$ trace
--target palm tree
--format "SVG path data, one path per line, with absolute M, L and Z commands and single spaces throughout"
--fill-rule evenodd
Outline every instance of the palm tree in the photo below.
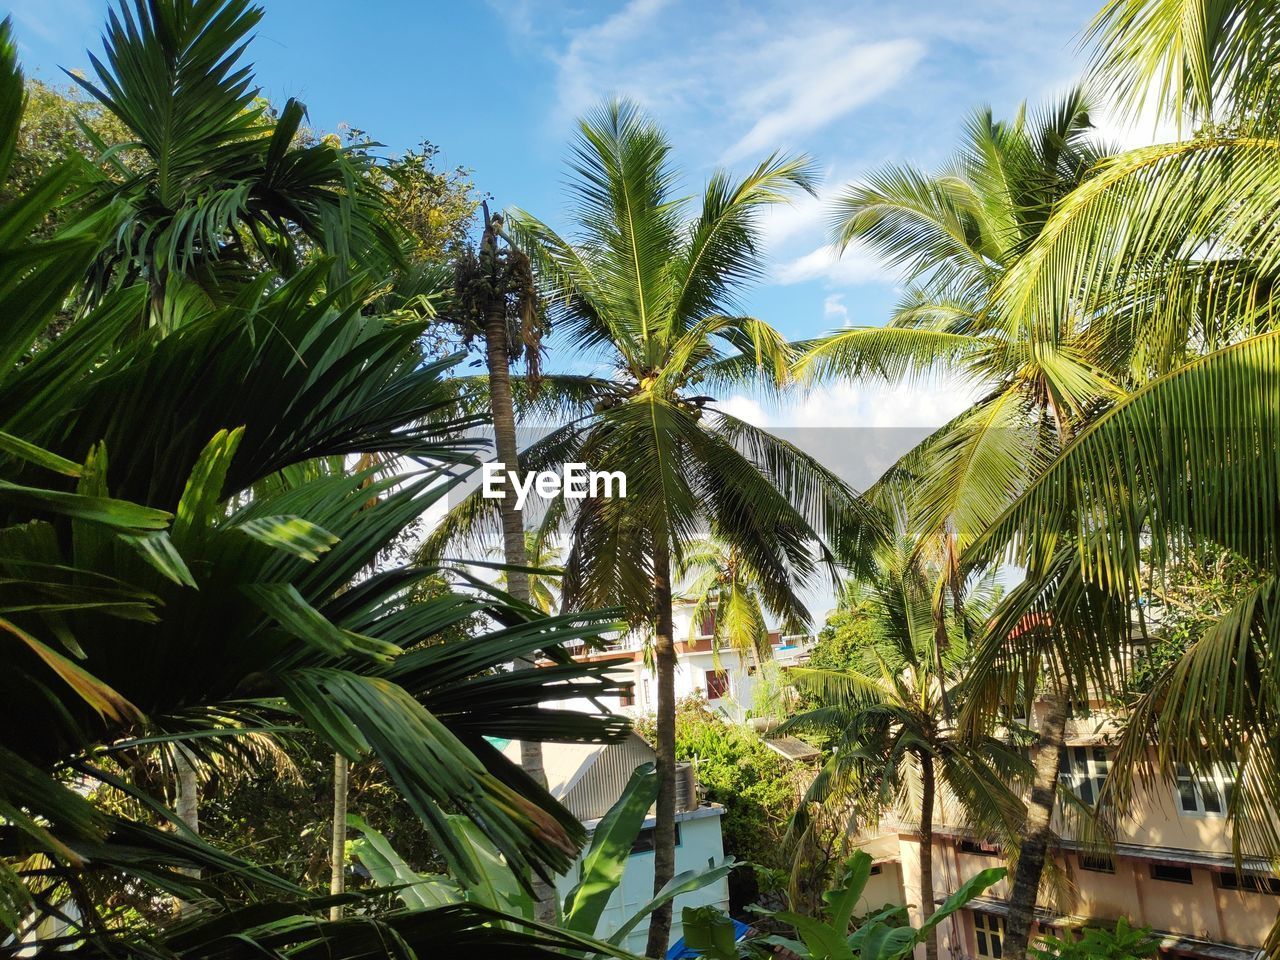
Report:
M 658 684 L 657 750 L 660 779 L 655 846 L 655 888 L 671 879 L 674 861 L 674 642 L 672 627 L 673 570 L 707 526 L 759 573 L 763 600 L 779 609 L 804 609 L 795 591 L 844 545 L 842 524 L 860 508 L 847 486 L 798 449 L 718 409 L 708 390 L 735 384 L 781 384 L 792 357 L 782 337 L 760 319 L 743 315 L 735 296 L 761 269 L 756 220 L 762 209 L 812 185 L 808 161 L 773 155 L 740 181 L 721 171 L 711 176 L 697 212 L 678 196 L 667 137 L 631 103 L 613 101 L 582 121 L 573 159 L 576 236 L 568 240 L 528 213 L 513 211 L 506 228 L 535 264 L 556 326 L 608 375 L 544 377 L 543 389 L 568 422 L 550 432 L 521 455 L 522 470 L 545 470 L 570 462 L 626 475 L 626 498 L 598 495 L 551 501 L 541 528 L 568 532 L 563 599 L 568 606 L 622 605 L 629 619 L 652 629 Z M 492 502 L 472 497 L 436 532 L 437 543 L 462 535 L 493 514 Z M 667 948 L 670 906 L 653 914 L 647 953 L 659 957 Z
M 894 380 L 942 373 L 974 386 L 981 399 L 907 455 L 887 479 L 905 476 L 915 498 L 910 512 L 921 531 L 946 535 L 951 556 L 963 549 L 1040 470 L 1098 399 L 1118 394 L 1117 373 L 1098 361 L 1082 333 L 1064 324 L 1053 343 L 1031 342 L 1026 331 L 991 310 L 1002 280 L 1041 230 L 1054 204 L 1085 178 L 1104 154 L 1089 140 L 1089 100 L 1077 89 L 1039 115 L 1028 116 L 1024 107 L 1012 122 L 995 122 L 988 108 L 971 116 L 956 160 L 934 175 L 908 166 L 887 167 L 847 190 L 837 201 L 837 243 L 863 242 L 903 271 L 907 292 L 886 326 L 848 328 L 809 344 L 796 369 L 808 381 L 872 376 Z
M 482 205 L 484 226 L 478 255 L 464 249 L 457 258 L 455 284 L 457 309 L 454 317 L 469 338 L 478 335 L 484 342 L 487 375 L 487 399 L 494 430 L 496 459 L 504 468 L 516 466 L 519 459 L 511 376 L 512 364 L 524 357 L 531 382 L 538 382 L 542 333 L 542 317 L 527 256 L 507 243 L 502 234 L 502 216 L 491 215 L 486 201 Z M 503 555 L 507 570 L 503 575 L 507 591 L 520 603 L 531 602 L 532 581 L 527 571 L 526 536 L 523 516 L 503 479 L 503 496 L 499 503 Z M 540 742 L 524 738 L 520 739 L 521 766 L 534 781 L 545 788 L 547 781 Z M 538 919 L 548 922 L 555 920 L 555 891 L 539 879 L 537 893 Z M 532 669 L 534 662 L 528 658 L 516 662 L 515 669 Z
M 769 632 L 766 618 L 766 607 L 759 575 L 733 548 L 713 536 L 693 541 L 687 547 L 676 570 L 677 582 L 682 583 L 681 592 L 685 599 L 692 600 L 691 623 L 693 629 L 711 616 L 713 653 L 728 646 L 743 658 L 752 658 L 758 669 L 769 652 Z M 767 611 L 787 624 L 793 624 L 804 617 L 803 609 L 771 610 Z
M 528 570 L 525 574 L 529 587 L 529 603 L 548 614 L 555 612 L 559 606 L 558 584 L 563 576 L 563 567 L 559 565 L 560 551 L 550 540 L 542 537 L 538 531 L 530 530 L 524 534 L 525 554 Z M 512 571 L 505 569 L 499 572 L 498 584 L 508 589 Z
M 988 109 L 971 118 L 958 158 L 939 174 L 928 174 L 911 167 L 889 167 L 849 190 L 838 200 L 837 242 L 863 241 L 904 271 L 908 291 L 888 325 L 842 330 L 812 344 L 797 366 L 805 378 L 878 376 L 896 379 L 944 372 L 974 385 L 979 401 L 908 452 L 868 495 L 907 496 L 917 549 L 936 556 L 934 595 L 935 657 L 946 652 L 945 610 L 949 594 L 954 613 L 961 614 L 963 586 L 971 570 L 960 558 L 1087 420 L 1130 385 L 1134 341 L 1118 338 L 1099 344 L 1095 331 L 1072 309 L 1059 310 L 1051 327 L 1035 328 L 1005 302 L 1009 282 L 1049 223 L 1054 210 L 1092 177 L 1107 152 L 1090 140 L 1089 98 L 1077 89 L 1036 117 L 1021 110 L 1012 122 L 994 122 Z M 1052 812 L 1061 737 L 1055 708 L 1040 733 L 1040 777 L 1033 783 L 1028 817 L 1047 832 Z M 1048 840 L 1024 846 L 1014 883 L 1035 902 Z M 1070 694 L 1051 682 L 1045 692 L 1052 698 Z M 948 717 L 953 712 L 945 695 L 940 706 Z
M 1118 154 L 1058 203 L 1041 233 L 1001 282 L 996 315 L 1026 330 L 1034 345 L 1054 338 L 1065 317 L 1087 318 L 1086 332 L 1101 354 L 1130 369 L 1129 393 L 1105 405 L 970 548 L 966 563 L 987 563 L 1009 546 L 1030 571 L 1023 610 L 1053 615 L 1060 628 L 1008 647 L 991 634 L 978 655 L 978 669 L 992 677 L 1017 675 L 1034 650 L 1049 644 L 1064 673 L 1110 692 L 1122 685 L 1130 610 L 1138 609 L 1144 575 L 1156 576 L 1195 550 L 1229 551 L 1257 571 L 1257 587 L 1196 641 L 1135 705 L 1106 793 L 1122 810 L 1153 738 L 1161 774 L 1171 777 L 1176 765 L 1234 770 L 1237 780 L 1231 817 L 1242 846 L 1269 853 L 1280 848 L 1266 798 L 1278 788 L 1270 673 L 1253 668 L 1276 631 L 1271 596 L 1276 560 L 1274 510 L 1276 413 L 1264 399 L 1278 367 L 1275 326 L 1276 226 L 1272 199 L 1280 186 L 1280 152 L 1274 96 L 1276 11 L 1274 5 L 1246 0 L 1191 14 L 1190 5 L 1172 0 L 1142 7 L 1110 2 L 1094 21 L 1095 71 L 1100 82 L 1127 93 L 1155 90 L 1162 111 L 1203 127 L 1194 137 Z M 1105 603 L 1126 611 L 1105 629 L 1068 629 L 1084 591 L 1100 592 Z M 1006 957 L 1022 958 L 1031 915 L 1018 904 L 1018 934 L 1005 942 Z M 1224 737 L 1202 738 L 1189 731 L 1226 730 Z
M 110 290 L 78 321 L 34 353 L 31 349 L 119 226 L 114 207 L 71 218 L 48 239 L 28 240 L 74 180 L 74 158 L 5 208 L 0 298 L 0 565 L 7 583 L 0 622 L 8 667 L 0 684 L 0 809 L 14 832 L 13 854 L 0 861 L 0 918 L 21 936 L 47 918 L 58 918 L 86 957 L 205 949 L 236 928 L 236 949 L 357 956 L 398 937 L 424 953 L 496 941 L 540 954 L 590 947 L 579 938 L 542 931 L 493 933 L 493 914 L 469 910 L 364 917 L 329 926 L 315 916 L 329 905 L 265 869 L 208 846 L 134 776 L 157 744 L 190 753 L 197 762 L 248 763 L 240 738 L 305 725 L 347 757 L 374 754 L 458 871 L 470 862 L 445 826 L 449 813 L 466 810 L 517 868 L 566 867 L 583 839 L 579 823 L 487 745 L 483 735 L 610 739 L 626 729 L 614 719 L 543 710 L 564 680 L 617 692 L 599 669 L 571 663 L 512 682 L 494 669 L 527 652 L 594 635 L 607 625 L 598 617 L 533 618 L 526 606 L 447 593 L 412 603 L 414 587 L 430 571 L 391 565 L 353 584 L 384 547 L 443 490 L 432 485 L 450 465 L 475 463 L 462 431 L 477 421 L 447 417 L 454 404 L 444 364 L 423 361 L 424 325 L 361 315 L 368 285 L 329 290 L 324 265 L 257 280 L 232 308 L 195 307 L 174 336 L 130 336 L 152 291 L 143 283 Z M 134 889 L 149 903 L 161 893 L 201 907 L 180 933 L 118 923 L 111 897 Z M 22 113 L 22 81 L 7 24 L 0 26 L 0 176 L 6 175 Z M 341 464 L 363 454 L 431 465 L 404 475 L 384 467 L 348 477 Z M 125 801 L 121 810 L 93 806 L 70 783 L 96 781 Z M 431 642 L 476 616 L 484 623 L 464 645 Z
M 962 737 L 943 711 L 943 691 L 957 681 L 964 652 L 962 641 L 950 644 L 944 657 L 938 655 L 930 584 L 935 575 L 921 567 L 913 542 L 901 536 L 880 558 L 862 607 L 876 626 L 877 639 L 872 652 L 880 666 L 879 674 L 794 667 L 787 674 L 819 701 L 816 706 L 785 721 L 779 731 L 801 731 L 827 737 L 833 753 L 806 794 L 805 802 L 832 805 L 851 812 L 850 832 L 877 824 L 885 811 L 894 811 L 902 821 L 919 823 L 921 916 L 928 917 L 934 906 L 933 832 L 936 813 L 954 803 L 963 819 L 982 835 L 1000 836 L 1006 850 L 1018 849 L 1018 832 L 1027 812 L 1010 787 L 1029 776 L 1028 765 L 1015 745 L 985 733 Z M 926 956 L 933 960 L 939 954 L 936 928 L 925 942 Z M 809 817 L 802 807 L 795 825 L 802 826 Z M 952 624 L 953 631 L 963 637 L 959 624 Z
M 145 317 L 150 324 L 171 326 L 181 314 L 165 306 L 185 297 L 204 304 L 227 302 L 264 268 L 291 276 L 315 249 L 333 257 L 335 285 L 348 277 L 353 254 L 396 260 L 394 233 L 378 215 L 378 197 L 363 169 L 369 161 L 366 151 L 341 148 L 332 137 L 309 143 L 302 126 L 306 107 L 292 98 L 275 118 L 252 84 L 251 68 L 241 62 L 241 54 L 263 11 L 242 0 L 123 0 L 110 12 L 104 37 L 105 60 L 90 54 L 96 78 L 67 73 L 125 127 L 133 168 L 121 158 L 120 145 L 100 143 L 110 174 L 94 171 L 89 193 L 97 203 L 117 205 L 124 211 L 113 239 L 95 263 L 89 286 L 92 297 L 142 278 L 152 291 Z

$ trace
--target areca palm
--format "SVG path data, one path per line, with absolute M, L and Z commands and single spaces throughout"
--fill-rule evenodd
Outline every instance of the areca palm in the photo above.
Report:
M 0 699 L 1 923 L 19 935 L 50 917 L 65 925 L 65 937 L 31 949 L 55 951 L 70 942 L 83 954 L 273 952 L 361 955 L 389 936 L 430 952 L 443 941 L 480 939 L 492 916 L 462 909 L 431 916 L 400 914 L 324 924 L 316 915 L 332 906 L 261 868 L 206 845 L 129 776 L 131 759 L 169 742 L 197 756 L 252 762 L 238 738 L 305 725 L 346 756 L 375 754 L 457 870 L 470 861 L 441 828 L 449 811 L 466 810 L 519 870 L 564 866 L 581 841 L 581 825 L 486 744 L 483 735 L 604 739 L 622 733 L 617 720 L 545 711 L 567 680 L 616 691 L 597 669 L 568 662 L 514 679 L 499 668 L 514 657 L 598 632 L 599 617 L 531 618 L 527 607 L 445 593 L 413 603 L 414 586 L 433 571 L 391 566 L 352 585 L 387 543 L 444 489 L 432 485 L 444 469 L 472 458 L 443 376 L 448 364 L 425 364 L 419 344 L 424 326 L 360 316 L 365 289 L 328 290 L 322 262 L 287 280 L 264 276 L 225 308 L 202 310 L 168 337 L 128 336 L 149 291 L 140 284 L 109 291 L 86 316 L 34 353 L 30 351 L 116 226 L 114 209 L 69 223 L 46 241 L 27 238 L 74 178 L 74 160 L 9 205 L 0 219 L 0 411 L 0 628 L 8 646 Z M 203 904 L 201 917 L 163 934 L 102 910 L 103 893 L 126 887 Z M 22 82 L 6 24 L 0 31 L 0 176 L 6 172 L 22 111 Z M 585 945 L 573 938 L 539 931 L 494 936 L 534 955 Z M 97 783 L 145 811 L 141 817 L 108 812 L 86 801 L 76 782 Z M 421 466 L 345 475 L 343 459 L 363 453 Z M 431 642 L 477 615 L 488 623 L 465 645 Z
M 1028 775 L 1028 765 L 1015 745 L 985 733 L 964 736 L 946 718 L 943 693 L 958 680 L 964 645 L 954 644 L 940 657 L 931 593 L 931 575 L 921 567 L 912 543 L 902 538 L 882 556 L 862 607 L 876 626 L 877 641 L 872 652 L 881 667 L 877 676 L 850 670 L 791 669 L 787 674 L 817 698 L 819 705 L 784 722 L 780 731 L 803 731 L 826 737 L 833 751 L 805 797 L 806 803 L 833 804 L 851 812 L 849 831 L 877 824 L 885 811 L 919 825 L 921 913 L 927 917 L 932 910 L 934 893 L 932 857 L 934 818 L 948 808 L 955 808 L 947 820 L 967 823 L 981 834 L 1000 837 L 1006 850 L 1015 851 L 1026 809 L 1011 788 Z M 925 942 L 927 957 L 938 956 L 938 934 L 934 930 Z
M 672 631 L 673 569 L 708 525 L 759 573 L 763 599 L 781 609 L 801 608 L 796 592 L 842 544 L 841 522 L 858 508 L 847 486 L 798 449 L 718 409 L 708 391 L 731 384 L 780 383 L 792 359 L 783 338 L 765 322 L 742 314 L 736 296 L 761 270 L 756 221 L 762 209 L 812 185 L 808 161 L 775 154 L 739 181 L 720 171 L 710 177 L 698 210 L 679 197 L 666 136 L 631 103 L 607 104 L 582 122 L 573 157 L 574 235 L 566 238 L 530 214 L 514 210 L 506 223 L 513 238 L 528 252 L 545 287 L 555 327 L 610 372 L 605 376 L 544 377 L 543 388 L 568 420 L 522 453 L 521 469 L 542 471 L 570 461 L 626 475 L 626 498 L 558 499 L 548 504 L 543 527 L 568 531 L 564 589 L 566 604 L 622 603 L 632 621 L 650 624 L 654 638 L 659 697 L 657 732 L 660 781 L 656 832 L 655 885 L 660 886 L 672 876 L 674 849 L 674 649 Z M 438 532 L 439 541 L 458 535 L 493 515 L 492 501 L 472 497 Z M 669 906 L 651 919 L 648 954 L 655 957 L 667 949 Z
M 110 245 L 96 263 L 90 280 L 93 294 L 141 278 L 150 286 L 149 323 L 171 325 L 180 314 L 166 311 L 166 300 L 195 297 L 197 302 L 225 303 L 243 283 L 266 267 L 289 276 L 301 266 L 306 249 L 315 248 L 333 257 L 335 281 L 344 280 L 353 254 L 395 257 L 395 243 L 375 215 L 376 205 L 362 168 L 368 157 L 327 140 L 303 142 L 304 105 L 291 98 L 275 118 L 252 84 L 252 71 L 240 58 L 263 11 L 246 0 L 124 0 L 109 15 L 104 41 L 105 61 L 90 55 L 97 77 L 69 75 L 121 122 L 131 140 L 125 144 L 99 144 L 112 172 L 92 177 L 87 195 L 97 203 L 115 203 L 125 211 Z M 135 169 L 120 159 L 123 147 L 138 161 Z

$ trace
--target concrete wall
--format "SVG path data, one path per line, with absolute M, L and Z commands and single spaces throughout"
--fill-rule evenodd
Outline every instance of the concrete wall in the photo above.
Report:
M 722 807 L 711 805 L 678 815 L 680 842 L 676 849 L 676 873 L 705 868 L 722 860 L 724 856 L 721 827 Z M 621 883 L 609 900 L 596 932 L 597 937 L 608 939 L 632 915 L 652 899 L 654 872 L 652 851 L 633 853 L 628 859 Z M 686 906 L 716 905 L 727 911 L 729 899 L 727 880 L 723 879 L 694 893 L 679 896 L 674 901 L 671 942 L 682 936 L 681 911 Z M 633 952 L 643 954 L 649 926 L 646 919 L 627 938 L 623 947 Z M 556 885 L 561 902 L 580 878 L 580 858 L 567 875 L 557 878 Z M 653 818 L 648 818 L 645 827 L 653 827 Z
M 1145 925 L 1159 931 L 1225 944 L 1254 947 L 1264 942 L 1280 911 L 1280 895 L 1221 889 L 1215 881 L 1215 869 L 1184 862 L 1178 865 L 1191 866 L 1193 883 L 1185 884 L 1152 878 L 1149 860 L 1114 856 L 1114 875 L 1081 869 L 1078 854 L 1071 852 L 1057 856 L 1057 864 L 1069 883 L 1068 902 L 1061 911 L 1066 916 L 1114 921 L 1123 915 L 1136 925 Z M 986 867 L 1006 865 L 1002 857 L 978 855 L 961 851 L 952 838 L 935 838 L 934 849 L 935 900 L 940 900 Z M 920 888 L 918 838 L 903 833 L 900 838 L 903 903 L 919 904 L 926 899 Z M 944 924 L 941 929 L 940 960 L 968 960 L 974 948 L 970 918 L 965 914 L 962 922 Z M 1003 901 L 1008 895 L 1008 880 L 991 887 L 985 897 Z M 911 909 L 914 921 L 919 923 L 920 910 Z

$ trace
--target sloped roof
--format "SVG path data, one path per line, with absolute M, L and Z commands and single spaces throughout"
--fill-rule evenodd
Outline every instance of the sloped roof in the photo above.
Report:
M 764 744 L 789 761 L 802 761 L 817 758 L 822 754 L 819 750 L 801 739 L 791 736 L 784 736 L 765 739 Z
M 542 743 L 542 758 L 549 791 L 556 800 L 563 801 L 602 755 L 613 744 L 601 743 Z M 512 763 L 520 764 L 520 741 L 512 740 L 501 751 Z M 652 750 L 644 740 L 632 732 L 625 741 L 632 750 L 641 749 L 652 758 Z

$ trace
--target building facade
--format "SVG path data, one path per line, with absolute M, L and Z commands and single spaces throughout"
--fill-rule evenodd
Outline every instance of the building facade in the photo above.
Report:
M 550 793 L 585 825 L 589 838 L 611 806 L 618 800 L 636 768 L 655 759 L 651 746 L 634 733 L 622 742 L 609 744 L 543 744 L 543 762 Z M 678 776 L 676 827 L 676 874 L 715 866 L 724 860 L 721 824 L 724 809 L 720 804 L 698 802 L 693 770 L 683 764 Z M 654 818 L 650 810 L 627 859 L 621 882 L 609 899 L 596 930 L 597 938 L 608 939 L 654 897 Z M 713 905 L 727 912 L 729 903 L 728 881 L 722 878 L 705 888 L 675 898 L 670 939 L 673 943 L 683 935 L 681 913 L 685 906 Z M 582 860 L 581 854 L 568 872 L 555 878 L 556 892 L 561 903 L 581 878 Z M 647 918 L 630 931 L 621 945 L 632 953 L 643 954 L 647 941 L 648 925 Z M 519 761 L 519 742 L 504 743 L 503 752 L 515 762 Z
M 769 655 L 763 658 L 764 665 L 752 654 L 744 655 L 733 649 L 716 649 L 714 642 L 714 619 L 710 616 L 694 621 L 693 604 L 678 603 L 672 608 L 676 654 L 675 688 L 677 700 L 692 696 L 705 697 L 711 709 L 734 721 L 743 722 L 777 709 L 770 699 L 777 690 L 775 667 L 796 665 L 805 662 L 814 639 L 807 635 L 783 635 L 777 630 L 769 634 Z M 628 693 L 621 697 L 602 698 L 602 703 L 614 711 L 631 716 L 653 715 L 657 710 L 657 687 L 654 675 L 645 658 L 646 636 L 638 630 L 617 638 L 603 651 L 582 652 L 581 659 L 622 660 L 614 674 L 627 684 Z
M 1232 779 L 1224 773 L 1201 781 L 1184 774 L 1171 784 L 1154 777 L 1136 785 L 1132 808 L 1141 814 L 1115 822 L 1113 842 L 1107 850 L 1083 842 L 1079 823 L 1059 813 L 1054 824 L 1060 840 L 1053 853 L 1058 881 L 1040 899 L 1038 931 L 1061 936 L 1089 923 L 1111 923 L 1123 916 L 1136 926 L 1149 926 L 1161 943 L 1161 956 L 1183 960 L 1254 960 L 1280 912 L 1280 882 L 1265 861 L 1245 858 L 1243 874 L 1237 873 L 1227 812 Z M 1006 864 L 998 845 L 944 818 L 934 828 L 933 854 L 934 888 L 931 896 L 921 889 L 919 870 L 919 834 L 910 823 L 888 825 L 865 841 L 888 883 L 897 882 L 901 904 L 941 903 L 947 895 L 985 868 Z M 940 960 L 1001 960 L 1010 880 L 1004 880 L 940 927 Z M 1113 762 L 1112 727 L 1098 702 L 1091 713 L 1068 721 L 1066 753 L 1060 765 L 1059 782 L 1086 803 L 1094 803 Z M 917 923 L 922 911 L 912 908 Z

